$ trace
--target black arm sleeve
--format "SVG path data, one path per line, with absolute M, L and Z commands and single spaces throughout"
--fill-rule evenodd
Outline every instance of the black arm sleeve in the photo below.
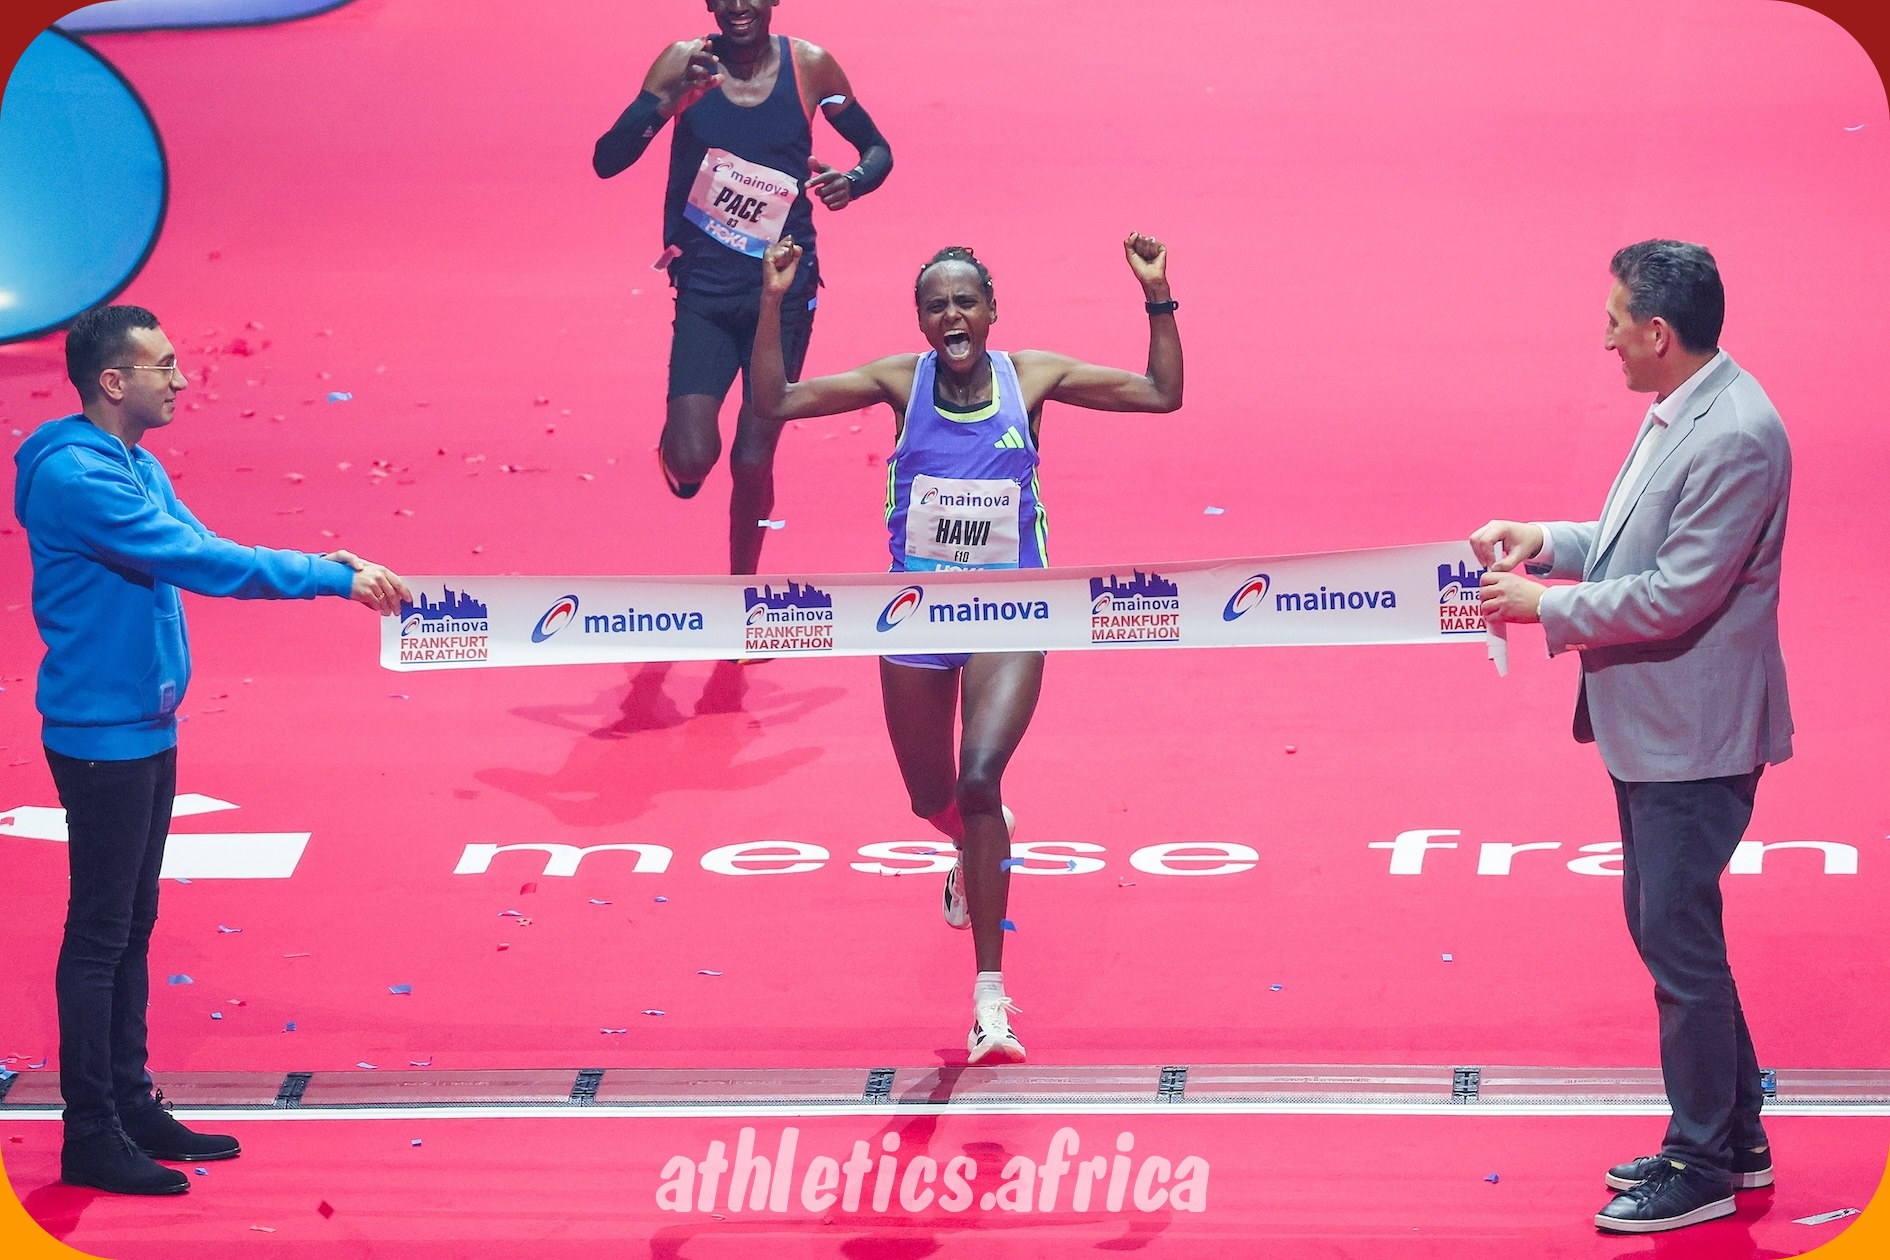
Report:
M 651 141 L 667 120 L 659 112 L 660 99 L 654 94 L 644 90 L 630 104 L 610 130 L 598 139 L 594 148 L 593 169 L 600 178 L 609 178 L 628 168 L 641 156 Z
M 851 195 L 858 197 L 874 191 L 883 183 L 894 165 L 889 145 L 856 98 L 829 120 L 835 131 L 852 144 L 860 154 L 860 163 L 846 175 L 853 186 Z

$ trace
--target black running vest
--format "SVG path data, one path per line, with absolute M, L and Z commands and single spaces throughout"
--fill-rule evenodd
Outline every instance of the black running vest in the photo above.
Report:
M 804 185 L 808 177 L 813 138 L 798 86 L 791 42 L 787 36 L 776 36 L 780 64 L 773 91 L 761 104 L 750 107 L 736 106 L 718 86 L 676 117 L 665 203 L 664 241 L 681 252 L 670 264 L 671 281 L 678 289 L 713 295 L 759 294 L 761 261 L 717 241 L 685 216 L 684 209 L 705 155 L 711 147 L 790 175 Z M 809 296 L 817 282 L 814 251 L 815 230 L 810 200 L 804 188 L 788 212 L 784 231 L 806 250 L 792 293 Z

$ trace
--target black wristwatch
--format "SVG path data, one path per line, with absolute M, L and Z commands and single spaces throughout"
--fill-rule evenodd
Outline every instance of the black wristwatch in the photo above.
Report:
M 1149 301 L 1145 302 L 1145 310 L 1150 315 L 1172 314 L 1178 309 L 1179 302 L 1171 299 L 1166 301 L 1159 302 Z

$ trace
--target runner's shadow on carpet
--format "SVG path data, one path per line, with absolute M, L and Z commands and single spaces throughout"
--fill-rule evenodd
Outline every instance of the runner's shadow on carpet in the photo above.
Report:
M 683 791 L 741 792 L 768 784 L 820 758 L 825 750 L 808 745 L 750 759 L 743 756 L 774 728 L 788 726 L 843 696 L 844 688 L 822 687 L 791 691 L 747 666 L 725 661 L 714 663 L 688 713 L 671 693 L 671 679 L 678 672 L 671 663 L 649 663 L 631 670 L 625 687 L 603 693 L 582 711 L 544 705 L 514 710 L 515 715 L 578 734 L 563 765 L 549 774 L 507 767 L 478 771 L 474 777 L 483 783 L 544 806 L 561 824 L 591 827 L 631 821 L 649 811 L 661 793 Z

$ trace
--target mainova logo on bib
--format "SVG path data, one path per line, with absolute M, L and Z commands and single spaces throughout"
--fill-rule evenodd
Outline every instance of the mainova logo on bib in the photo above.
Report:
M 488 605 L 468 593 L 443 586 L 441 599 L 436 602 L 423 590 L 412 603 L 403 601 L 400 608 L 400 659 L 402 663 L 440 661 L 482 661 L 488 659 L 490 630 Z
M 1454 569 L 1448 565 L 1438 565 L 1440 633 L 1458 635 L 1482 634 L 1486 627 L 1480 608 L 1479 587 L 1484 570 L 1468 570 L 1465 562 L 1459 561 Z
M 834 616 L 832 595 L 812 585 L 791 581 L 778 590 L 772 585 L 745 588 L 746 619 L 745 646 L 748 651 L 830 651 L 834 644 Z
M 801 189 L 795 176 L 743 159 L 722 149 L 710 148 L 705 154 L 683 209 L 684 216 L 709 236 L 725 246 L 752 257 L 759 257 L 784 234 L 787 216 Z
M 532 629 L 530 637 L 533 643 L 543 643 L 574 620 L 579 609 L 579 598 L 574 594 L 567 594 L 559 598 L 539 619 Z
M 882 611 L 877 620 L 877 630 L 881 633 L 889 632 L 917 611 L 924 601 L 924 588 L 919 586 L 907 586 L 896 593 Z
M 1118 642 L 1179 641 L 1181 637 L 1181 602 L 1177 585 L 1159 574 L 1135 570 L 1127 581 L 1112 572 L 1105 578 L 1090 578 L 1092 642 Z

